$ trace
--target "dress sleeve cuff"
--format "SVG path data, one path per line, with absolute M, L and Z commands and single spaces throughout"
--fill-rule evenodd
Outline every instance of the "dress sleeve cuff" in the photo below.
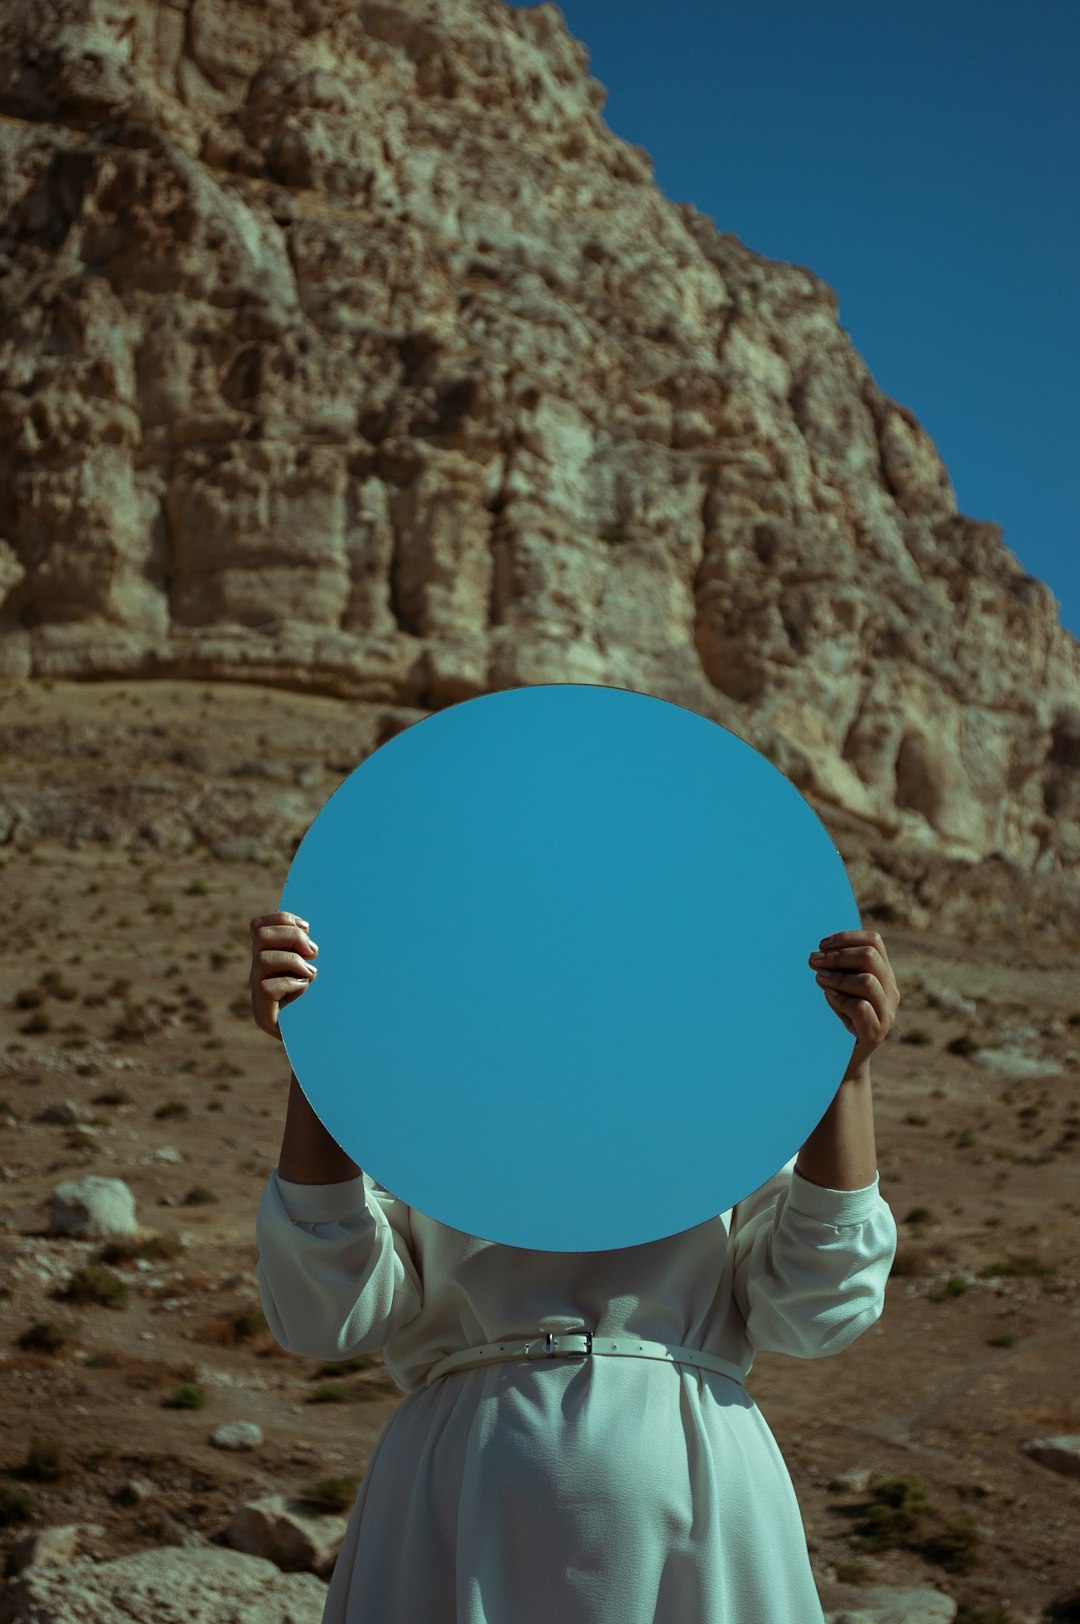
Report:
M 331 1222 L 358 1215 L 366 1210 L 366 1196 L 363 1172 L 347 1180 L 324 1184 L 309 1184 L 284 1180 L 275 1166 L 274 1174 L 283 1204 L 290 1218 L 303 1222 Z
M 817 1185 L 793 1169 L 788 1204 L 793 1209 L 807 1216 L 835 1226 L 861 1223 L 874 1211 L 880 1200 L 878 1171 L 870 1185 L 855 1190 L 837 1190 Z

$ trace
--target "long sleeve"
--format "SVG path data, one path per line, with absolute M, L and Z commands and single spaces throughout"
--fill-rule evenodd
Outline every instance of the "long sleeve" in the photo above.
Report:
M 878 1319 L 883 1311 L 886 1285 L 896 1248 L 897 1230 L 891 1209 L 880 1194 L 878 1173 L 872 1184 L 857 1190 L 837 1191 L 817 1186 L 796 1172 L 794 1157 L 772 1179 L 733 1210 L 730 1234 L 734 1250 L 733 1293 L 754 1351 L 774 1351 L 809 1359 L 844 1349 Z
M 279 1345 L 288 1351 L 329 1361 L 342 1360 L 382 1347 L 388 1337 L 420 1312 L 423 1296 L 421 1275 L 412 1250 L 409 1211 L 388 1194 L 377 1190 L 367 1174 L 333 1184 L 307 1185 L 281 1179 L 275 1166 L 263 1193 L 256 1219 L 257 1258 L 255 1277 L 268 1326 Z

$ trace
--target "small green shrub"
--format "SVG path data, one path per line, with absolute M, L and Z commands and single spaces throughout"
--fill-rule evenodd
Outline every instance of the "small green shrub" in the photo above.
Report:
M 52 1354 L 60 1351 L 70 1344 L 71 1338 L 67 1329 L 50 1321 L 37 1321 L 21 1334 L 17 1340 L 17 1345 L 24 1350 Z
M 1052 1276 L 1055 1272 L 1055 1266 L 1030 1255 L 1018 1256 L 1014 1255 L 1003 1261 L 996 1262 L 980 1271 L 980 1278 L 1013 1277 L 1029 1278 Z
M 308 1397 L 308 1403 L 336 1403 L 347 1402 L 349 1397 L 349 1390 L 346 1384 L 337 1382 L 323 1384 Z
M 969 1283 L 961 1277 L 953 1275 L 949 1277 L 941 1287 L 929 1292 L 927 1297 L 931 1301 L 938 1302 L 959 1296 L 969 1291 Z
M 185 1117 L 189 1115 L 189 1107 L 184 1102 L 170 1101 L 157 1108 L 153 1113 L 154 1120 L 162 1120 L 177 1117 Z
M 871 1486 L 872 1502 L 865 1517 L 855 1525 L 857 1534 L 869 1549 L 881 1549 L 906 1544 L 919 1528 L 925 1515 L 930 1511 L 928 1487 L 919 1477 L 889 1478 L 880 1480 Z
M 297 1496 L 300 1500 L 319 1509 L 339 1513 L 348 1509 L 355 1498 L 361 1480 L 358 1475 L 349 1475 L 336 1478 L 323 1479 Z
M 916 1028 L 900 1034 L 900 1042 L 917 1046 L 928 1046 L 932 1044 L 932 1038 L 925 1030 Z
M 98 1261 L 105 1264 L 129 1262 L 137 1258 L 152 1260 L 170 1261 L 187 1250 L 180 1237 L 174 1233 L 158 1233 L 149 1236 L 118 1239 L 107 1242 L 98 1253 Z
M 0 1527 L 12 1526 L 17 1523 L 31 1521 L 36 1515 L 36 1502 L 31 1492 L 23 1486 L 5 1478 L 0 1478 Z
M 56 1440 L 43 1438 L 33 1434 L 26 1461 L 20 1471 L 21 1476 L 37 1482 L 57 1482 L 76 1471 L 76 1466 L 62 1444 Z
M 960 1056 L 969 1056 L 977 1052 L 980 1046 L 967 1035 L 963 1034 L 952 1040 L 946 1046 L 947 1052 Z
M 865 1562 L 856 1559 L 850 1562 L 839 1562 L 836 1567 L 836 1578 L 839 1583 L 857 1585 L 867 1585 L 873 1583 L 874 1577 L 872 1571 Z
M 930 1208 L 924 1205 L 912 1208 L 906 1216 L 904 1222 L 911 1224 L 922 1224 L 933 1220 L 934 1214 Z
M 382 1362 L 375 1353 L 364 1353 L 345 1361 L 333 1361 L 321 1364 L 314 1373 L 312 1379 L 316 1379 L 326 1376 L 336 1377 L 350 1372 L 369 1369 Z
M 1010 1331 L 1003 1331 L 987 1339 L 990 1346 L 1008 1348 L 1014 1347 L 1019 1340 L 1017 1333 Z
M 63 1294 L 70 1301 L 92 1303 L 115 1310 L 125 1309 L 128 1304 L 128 1286 L 110 1269 L 100 1264 L 91 1264 L 78 1269 L 71 1277 Z
M 177 1387 L 171 1395 L 162 1400 L 162 1407 L 187 1410 L 202 1409 L 206 1403 L 206 1393 L 202 1387 L 194 1383 L 184 1383 Z
M 132 1097 L 128 1091 L 122 1087 L 110 1087 L 92 1097 L 92 1103 L 104 1106 L 117 1106 L 131 1103 Z
M 251 1338 L 267 1328 L 267 1323 L 265 1315 L 261 1309 L 252 1308 L 232 1316 L 230 1323 L 237 1336 L 242 1339 Z
M 926 1559 L 945 1567 L 950 1571 L 960 1573 L 970 1572 L 978 1563 L 979 1536 L 971 1520 L 962 1515 L 948 1518 L 944 1529 L 925 1539 L 919 1548 Z
M 44 973 L 39 979 L 39 984 L 52 996 L 62 1001 L 70 1002 L 78 997 L 78 989 L 65 982 L 61 971 L 51 970 Z

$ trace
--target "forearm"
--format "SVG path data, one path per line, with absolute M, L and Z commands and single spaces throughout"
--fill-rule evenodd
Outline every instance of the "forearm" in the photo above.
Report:
M 290 1090 L 286 1119 L 278 1165 L 279 1176 L 286 1181 L 309 1184 L 326 1184 L 340 1182 L 360 1175 L 361 1169 L 342 1149 L 325 1128 L 312 1108 L 293 1073 L 290 1080 Z
M 846 1076 L 822 1119 L 801 1148 L 795 1169 L 812 1183 L 828 1188 L 843 1190 L 864 1188 L 873 1182 L 877 1168 L 877 1162 L 872 1091 L 869 1066 L 868 1061 Z

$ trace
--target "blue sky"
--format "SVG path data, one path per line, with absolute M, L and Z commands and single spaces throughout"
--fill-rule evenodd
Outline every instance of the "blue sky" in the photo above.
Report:
M 583 0 L 564 0 L 568 29 L 590 49 L 591 71 L 610 92 L 603 116 L 617 134 L 651 152 L 660 188 L 674 200 L 690 202 L 759 253 L 808 266 L 837 291 L 841 321 L 883 392 L 912 409 L 942 455 L 963 513 L 1002 524 L 1005 544 L 1060 600 L 1063 625 L 1080 638 L 1080 480 L 1068 471 L 1080 464 L 1080 10 L 1074 0 Z

